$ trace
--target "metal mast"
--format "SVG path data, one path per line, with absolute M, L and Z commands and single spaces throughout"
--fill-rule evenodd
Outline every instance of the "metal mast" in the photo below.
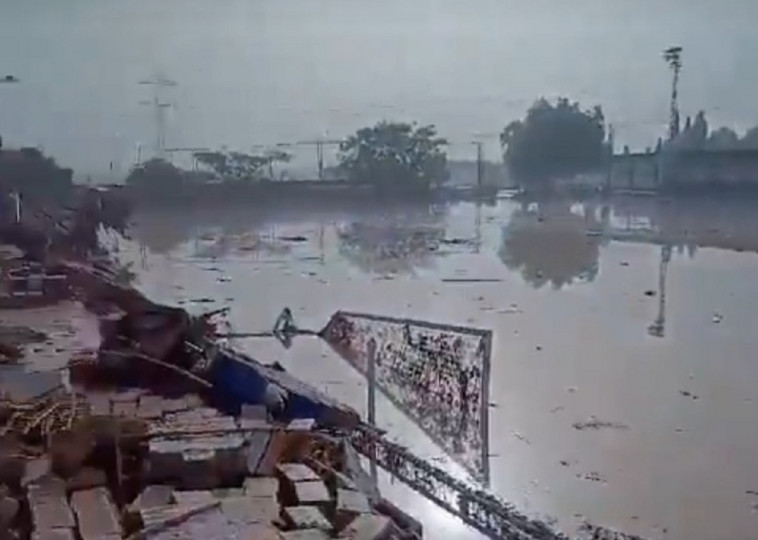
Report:
M 164 88 L 177 86 L 176 82 L 168 79 L 161 75 L 157 75 L 154 79 L 142 80 L 138 84 L 154 86 L 155 91 L 154 96 L 152 101 L 142 101 L 141 104 L 146 105 L 150 105 L 154 107 L 154 119 L 156 131 L 156 138 L 154 151 L 155 157 L 163 159 L 165 155 L 166 109 L 170 107 L 171 103 L 161 100 L 161 89 Z
M 669 132 L 668 134 L 669 140 L 673 140 L 680 133 L 680 117 L 678 105 L 678 87 L 679 77 L 682 66 L 681 54 L 683 49 L 679 46 L 673 46 L 664 51 L 663 56 L 673 73 L 670 108 Z

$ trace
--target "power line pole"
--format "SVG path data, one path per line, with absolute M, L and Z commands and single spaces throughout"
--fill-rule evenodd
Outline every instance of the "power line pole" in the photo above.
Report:
M 674 46 L 665 50 L 663 54 L 665 61 L 667 62 L 673 73 L 671 94 L 670 107 L 669 131 L 668 135 L 670 141 L 678 136 L 680 131 L 680 115 L 678 105 L 678 86 L 680 73 L 682 66 L 682 61 L 681 56 L 683 49 L 679 46 Z
M 154 109 L 154 119 L 156 131 L 156 138 L 154 151 L 157 158 L 163 159 L 165 155 L 166 110 L 171 107 L 171 103 L 160 100 L 161 89 L 171 87 L 177 86 L 177 83 L 158 74 L 154 79 L 142 80 L 138 84 L 152 86 L 155 90 L 152 102 L 148 101 L 142 101 L 141 104 L 146 105 L 151 105 Z
M 318 173 L 318 180 L 324 180 L 324 146 L 328 144 L 337 145 L 344 141 L 340 139 L 333 139 L 321 138 L 321 139 L 298 141 L 292 144 L 295 145 L 315 145 Z
M 483 142 L 479 141 L 472 142 L 476 146 L 477 152 L 477 162 L 476 166 L 477 182 L 477 188 L 481 189 L 483 185 L 484 177 L 483 149 Z

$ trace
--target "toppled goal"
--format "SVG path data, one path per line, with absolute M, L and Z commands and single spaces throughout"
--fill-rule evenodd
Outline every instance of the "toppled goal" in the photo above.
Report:
M 369 375 L 369 343 L 373 340 L 376 346 L 374 367 L 376 386 L 388 399 L 425 432 L 439 447 L 476 479 L 485 484 L 489 483 L 488 446 L 488 416 L 490 359 L 493 333 L 489 330 L 440 324 L 422 321 L 340 311 L 334 314 L 322 334 L 329 344 L 360 373 Z

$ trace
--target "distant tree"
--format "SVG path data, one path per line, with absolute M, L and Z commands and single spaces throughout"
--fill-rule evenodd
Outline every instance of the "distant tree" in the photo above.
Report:
M 269 177 L 269 179 L 274 180 L 274 163 L 287 163 L 291 161 L 292 155 L 288 153 L 278 149 L 275 149 L 267 151 L 264 157 L 267 161 Z
M 0 148 L 0 198 L 7 199 L 6 195 L 12 192 L 20 192 L 27 200 L 34 199 L 64 198 L 71 194 L 73 184 L 72 179 L 73 173 L 71 169 L 59 167 L 53 158 L 45 156 L 41 151 L 35 148 L 23 148 L 19 150 L 9 150 Z
M 740 141 L 740 147 L 745 149 L 749 149 L 758 150 L 758 127 L 753 127 L 747 131 Z
M 231 178 L 237 180 L 248 181 L 261 180 L 261 171 L 267 162 L 266 158 L 260 156 L 237 152 L 231 152 L 227 157 L 228 166 L 229 170 L 227 175 L 223 178 Z
M 708 136 L 709 131 L 709 127 L 704 111 L 699 111 L 696 116 L 692 128 L 694 135 L 694 143 L 697 147 L 702 148 Z
M 146 162 L 133 167 L 125 181 L 127 185 L 131 185 L 143 189 L 153 191 L 169 191 L 180 188 L 183 184 L 183 176 L 182 171 L 169 162 L 158 158 L 154 158 Z
M 381 188 L 426 189 L 447 179 L 447 157 L 445 149 L 447 142 L 444 138 L 438 137 L 436 129 L 433 125 L 419 126 L 415 124 L 380 122 L 374 126 L 360 129 L 340 145 L 339 166 L 349 179 L 357 182 L 373 184 Z
M 708 144 L 708 135 L 709 129 L 707 120 L 703 111 L 699 111 L 696 116 L 693 123 L 688 115 L 684 128 L 673 141 L 669 141 L 664 145 L 668 148 L 676 150 L 700 150 L 705 149 Z
M 605 141 L 605 122 L 602 109 L 598 106 L 586 111 L 581 109 L 578 103 L 560 97 L 554 105 L 545 99 L 538 100 L 528 111 L 525 118 L 508 124 L 499 137 L 504 151 L 504 160 L 512 175 L 523 185 L 531 185 L 542 189 L 548 187 L 554 179 L 570 177 L 595 170 L 605 162 L 609 151 Z
M 705 145 L 708 150 L 731 150 L 739 147 L 740 143 L 740 139 L 736 132 L 729 128 L 723 127 L 712 132 L 708 137 Z
M 228 157 L 225 153 L 216 151 L 201 151 L 193 153 L 193 158 L 202 166 L 211 171 L 221 178 L 227 177 L 231 173 L 231 168 Z

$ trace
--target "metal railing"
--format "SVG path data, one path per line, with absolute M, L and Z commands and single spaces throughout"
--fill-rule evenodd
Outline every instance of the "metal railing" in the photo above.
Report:
M 507 540 L 568 540 L 568 537 L 551 529 L 547 524 L 530 518 L 520 513 L 510 504 L 502 501 L 490 493 L 471 486 L 455 478 L 448 473 L 410 452 L 407 448 L 387 440 L 383 435 L 368 427 L 363 427 L 354 431 L 351 436 L 351 441 L 358 451 L 372 459 L 376 459 L 377 464 L 410 487 L 483 534 L 491 538 Z

